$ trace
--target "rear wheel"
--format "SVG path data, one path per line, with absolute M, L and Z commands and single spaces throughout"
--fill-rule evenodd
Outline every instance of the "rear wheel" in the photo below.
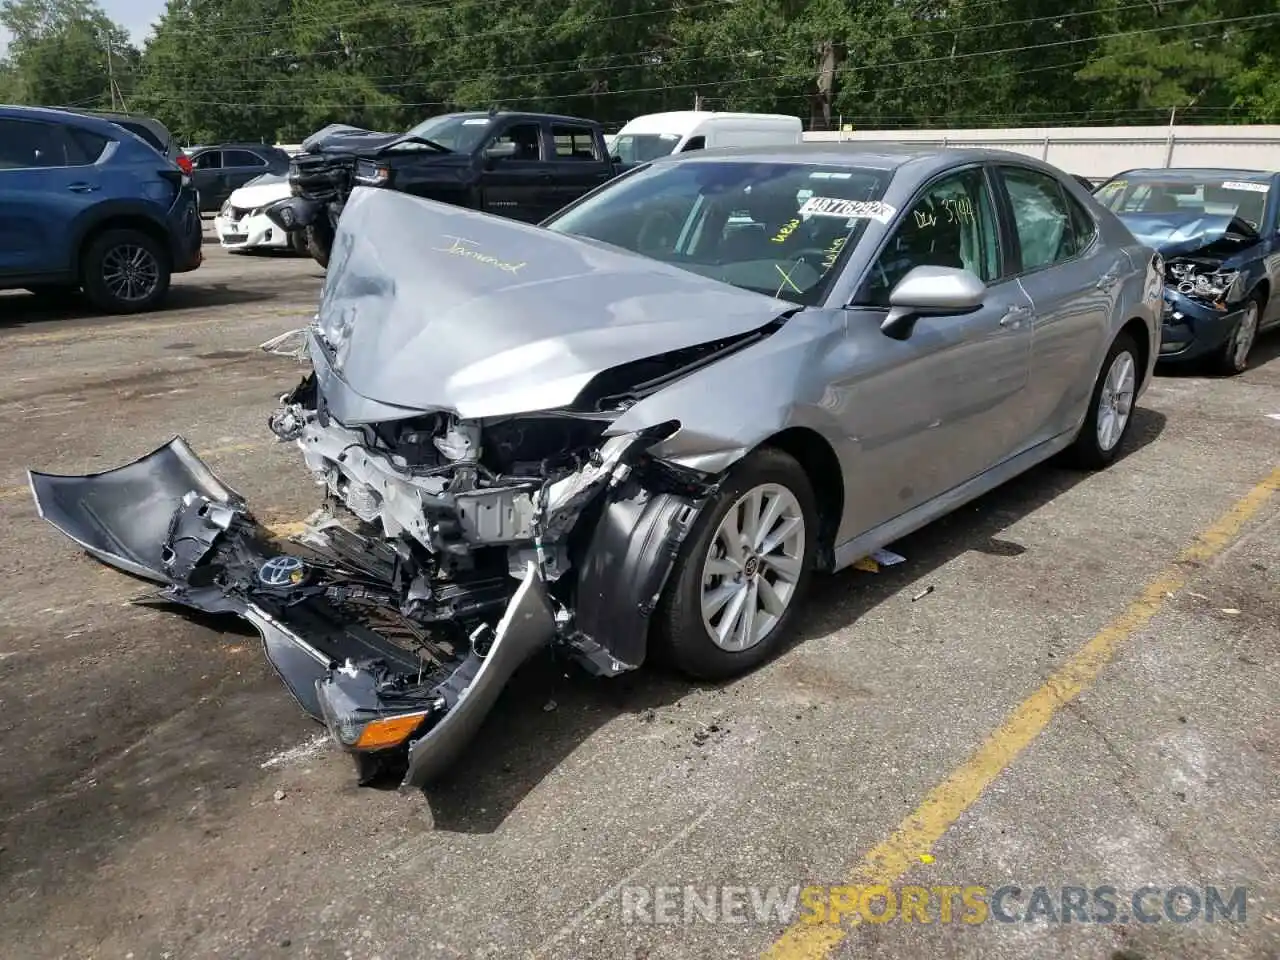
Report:
M 1215 360 L 1214 366 L 1218 372 L 1229 376 L 1243 372 L 1247 367 L 1249 354 L 1255 342 L 1262 310 L 1262 298 L 1255 294 L 1246 305 L 1240 319 Z
M 784 641 L 809 582 L 817 534 L 817 508 L 810 480 L 797 461 L 781 451 L 764 449 L 751 454 L 732 473 L 698 519 L 678 556 L 655 619 L 656 640 L 662 653 L 681 671 L 698 679 L 720 680 L 740 674 L 769 658 Z
M 95 307 L 109 313 L 124 314 L 140 312 L 156 308 L 168 292 L 171 272 L 168 257 L 159 243 L 146 234 L 132 229 L 106 230 L 90 242 L 83 255 L 81 273 L 83 290 Z
M 1107 466 L 1115 459 L 1130 425 L 1140 372 L 1138 362 L 1139 354 L 1134 340 L 1128 333 L 1121 333 L 1113 343 L 1103 363 L 1092 394 L 1089 409 L 1081 429 L 1068 453 L 1075 465 L 1085 469 L 1097 469 Z

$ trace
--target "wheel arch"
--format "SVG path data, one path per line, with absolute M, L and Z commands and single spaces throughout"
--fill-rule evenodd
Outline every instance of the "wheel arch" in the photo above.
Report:
M 1137 387 L 1139 389 L 1146 385 L 1152 349 L 1151 337 L 1148 325 L 1139 318 L 1133 317 L 1128 320 L 1117 333 L 1117 337 L 1122 334 L 1129 334 L 1134 341 L 1139 352 L 1138 363 L 1139 376 Z
M 171 258 L 168 231 L 147 214 L 135 211 L 126 211 L 107 215 L 93 222 L 82 233 L 76 246 L 73 272 L 79 276 L 87 250 L 96 239 L 108 231 L 120 229 L 135 230 L 147 236 L 157 244 L 161 255 L 168 266 Z
M 797 461 L 810 480 L 818 506 L 819 520 L 817 563 L 820 569 L 831 569 L 834 564 L 834 545 L 843 515 L 845 490 L 843 470 L 836 452 L 822 434 L 808 427 L 794 426 L 783 430 L 765 439 L 756 449 L 770 448 L 782 451 Z

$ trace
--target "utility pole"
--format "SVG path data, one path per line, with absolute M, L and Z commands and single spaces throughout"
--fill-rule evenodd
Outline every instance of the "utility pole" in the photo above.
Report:
M 107 59 L 109 86 L 111 98 L 112 111 L 116 110 L 118 101 L 122 109 L 127 110 L 127 105 L 117 82 L 114 77 L 112 40 L 109 31 L 105 38 L 105 44 Z
M 116 109 L 116 96 L 117 90 L 114 78 L 113 67 L 112 46 L 109 32 L 106 36 L 106 47 L 109 87 L 111 98 L 111 107 L 114 112 Z
M 701 93 L 695 93 L 694 104 L 693 111 L 701 111 L 703 108 L 703 98 Z

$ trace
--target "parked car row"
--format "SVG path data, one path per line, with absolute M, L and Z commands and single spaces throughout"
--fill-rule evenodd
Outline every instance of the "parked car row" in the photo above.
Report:
M 798 117 L 689 111 L 638 117 L 607 141 L 600 124 L 583 118 L 510 111 L 468 112 L 435 116 L 402 133 L 380 133 L 335 123 L 307 138 L 294 158 L 277 147 L 253 143 L 223 143 L 180 149 L 164 125 L 151 118 L 94 112 L 4 108 L 5 135 L 0 138 L 0 197 L 14 198 L 0 207 L 0 285 L 44 292 L 81 288 L 99 308 L 119 312 L 152 309 L 163 299 L 171 274 L 200 264 L 199 223 L 189 216 L 192 195 L 199 212 L 217 212 L 214 226 L 223 247 L 230 250 L 276 249 L 308 253 L 325 266 L 341 215 L 353 191 L 364 186 L 408 194 L 527 223 L 541 223 L 619 176 L 661 158 L 691 152 L 803 143 Z M 1098 196 L 1136 236 L 1163 255 L 1166 283 L 1160 361 L 1169 363 L 1208 360 L 1226 374 L 1244 370 L 1258 334 L 1280 323 L 1280 217 L 1280 175 L 1253 170 L 1160 170 L 1126 171 L 1099 185 L 1080 175 L 1072 179 Z M 728 222 L 741 225 L 741 210 Z

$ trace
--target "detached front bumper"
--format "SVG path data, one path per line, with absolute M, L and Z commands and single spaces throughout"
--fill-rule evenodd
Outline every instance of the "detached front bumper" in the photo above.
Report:
M 449 659 L 396 643 L 349 613 L 351 598 L 359 599 L 368 582 L 299 544 L 282 543 L 254 520 L 242 498 L 214 474 L 179 437 L 127 466 L 88 476 L 61 476 L 29 471 L 29 482 L 41 516 L 100 561 L 163 586 L 157 599 L 210 613 L 232 613 L 251 623 L 262 636 L 265 654 L 302 709 L 326 725 L 337 742 L 357 757 L 358 770 L 370 759 L 408 758 L 401 788 L 421 788 L 442 774 L 476 733 L 513 671 L 554 638 L 557 620 L 544 582 L 535 564 L 530 564 L 495 628 L 473 630 L 468 649 Z
M 1193 362 L 1223 348 L 1243 313 L 1243 305 L 1221 310 L 1166 287 L 1164 294 L 1164 305 L 1162 317 L 1162 336 L 1159 360 L 1161 364 Z

